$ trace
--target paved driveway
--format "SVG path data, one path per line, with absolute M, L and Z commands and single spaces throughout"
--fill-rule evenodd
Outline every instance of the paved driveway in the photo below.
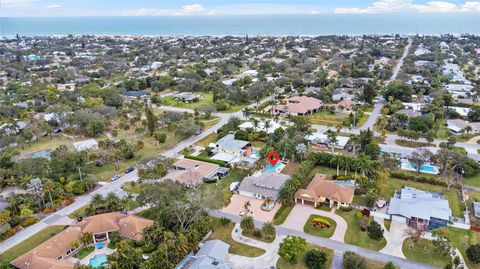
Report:
M 406 258 L 404 255 L 402 250 L 403 242 L 407 237 L 405 235 L 405 230 L 409 228 L 406 223 L 397 221 L 391 221 L 390 231 L 387 230 L 384 225 L 384 220 L 379 218 L 374 218 L 384 229 L 384 236 L 387 242 L 386 246 L 379 252 L 402 258 Z
M 249 208 L 253 213 L 254 219 L 258 221 L 265 222 L 272 221 L 275 214 L 280 206 L 278 202 L 273 209 L 269 212 L 263 211 L 260 207 L 263 201 L 263 200 L 235 194 L 231 197 L 230 204 L 221 210 L 223 212 L 235 215 L 239 215 L 244 209 L 244 205 L 248 200 L 251 205 Z
M 342 242 L 344 242 L 344 239 L 347 228 L 347 224 L 345 220 L 341 217 L 332 212 L 328 212 L 316 209 L 311 206 L 299 204 L 296 204 L 292 210 L 288 217 L 285 221 L 281 226 L 287 228 L 303 232 L 303 228 L 309 217 L 313 214 L 322 216 L 327 217 L 333 219 L 336 223 L 336 229 L 334 233 L 330 239 Z

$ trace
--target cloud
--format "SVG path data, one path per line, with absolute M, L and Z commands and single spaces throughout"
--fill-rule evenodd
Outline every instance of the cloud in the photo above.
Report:
M 62 7 L 61 5 L 56 4 L 53 4 L 45 6 L 46 9 L 56 9 Z
M 38 1 L 36 0 L 4 0 L 0 1 L 2 7 L 9 8 L 20 8 L 29 7 L 33 6 L 34 2 Z
M 356 7 L 336 8 L 334 12 L 338 14 L 360 14 L 381 13 L 404 12 L 433 13 L 475 13 L 480 12 L 480 1 L 465 2 L 464 4 L 457 4 L 445 1 L 431 1 L 424 4 L 414 4 L 412 0 L 379 0 L 371 4 L 373 5 L 366 7 Z
M 191 15 L 198 15 L 203 14 L 206 10 L 206 9 L 203 5 L 199 4 L 194 4 L 190 5 L 187 5 L 182 7 L 180 11 L 174 13 L 174 15 L 178 16 Z

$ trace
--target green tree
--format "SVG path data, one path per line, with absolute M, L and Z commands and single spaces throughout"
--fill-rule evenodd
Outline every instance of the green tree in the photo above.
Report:
M 242 219 L 240 223 L 240 227 L 247 232 L 251 232 L 255 229 L 254 220 L 252 216 L 247 216 L 243 218 Z
M 145 113 L 147 120 L 147 128 L 150 136 L 152 136 L 154 134 L 156 126 L 157 121 L 156 117 L 153 113 L 149 107 L 145 107 Z
M 466 251 L 467 256 L 471 262 L 472 261 L 475 265 L 476 264 L 480 263 L 480 244 L 475 244 L 469 246 Z
M 396 269 L 396 267 L 393 262 L 388 262 L 384 265 L 383 269 Z
M 353 252 L 348 251 L 344 253 L 343 260 L 343 269 L 369 269 L 369 268 L 365 259 L 364 258 L 359 256 Z
M 305 239 L 301 237 L 288 235 L 290 236 L 285 237 L 279 247 L 278 252 L 279 256 L 286 260 L 288 262 L 292 264 L 295 264 L 299 262 L 301 257 L 303 256 L 308 247 L 308 245 Z
M 305 257 L 305 262 L 307 266 L 308 269 L 325 269 L 326 267 L 327 257 L 326 253 L 321 251 L 317 249 L 310 249 L 306 252 Z
M 267 222 L 263 224 L 262 229 L 262 233 L 267 239 L 271 239 L 274 238 L 276 233 L 274 225 L 270 222 Z
M 371 224 L 367 227 L 368 235 L 371 239 L 378 241 L 382 239 L 384 230 L 383 229 L 379 223 L 373 220 L 369 223 Z
M 129 245 L 127 241 L 122 241 L 117 244 L 117 250 L 112 254 L 107 256 L 109 264 L 109 268 L 114 269 L 139 269 L 143 261 L 142 254 L 142 250 Z

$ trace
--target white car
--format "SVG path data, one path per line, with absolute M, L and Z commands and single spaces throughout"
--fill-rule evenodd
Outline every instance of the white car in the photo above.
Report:
M 114 181 L 120 178 L 120 175 L 116 174 L 112 176 L 111 179 L 113 181 Z

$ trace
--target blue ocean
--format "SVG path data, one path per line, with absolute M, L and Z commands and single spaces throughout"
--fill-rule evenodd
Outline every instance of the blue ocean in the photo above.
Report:
M 476 14 L 371 14 L 355 15 L 320 14 L 316 15 L 284 15 L 226 16 L 190 16 L 180 17 L 176 16 L 150 17 L 68 17 L 46 18 L 0 18 L 0 36 L 19 34 L 24 36 L 82 34 L 115 35 L 150 35 L 195 36 L 212 35 L 216 36 L 233 35 L 334 35 L 393 34 L 458 34 L 463 33 L 480 34 L 480 16 Z

